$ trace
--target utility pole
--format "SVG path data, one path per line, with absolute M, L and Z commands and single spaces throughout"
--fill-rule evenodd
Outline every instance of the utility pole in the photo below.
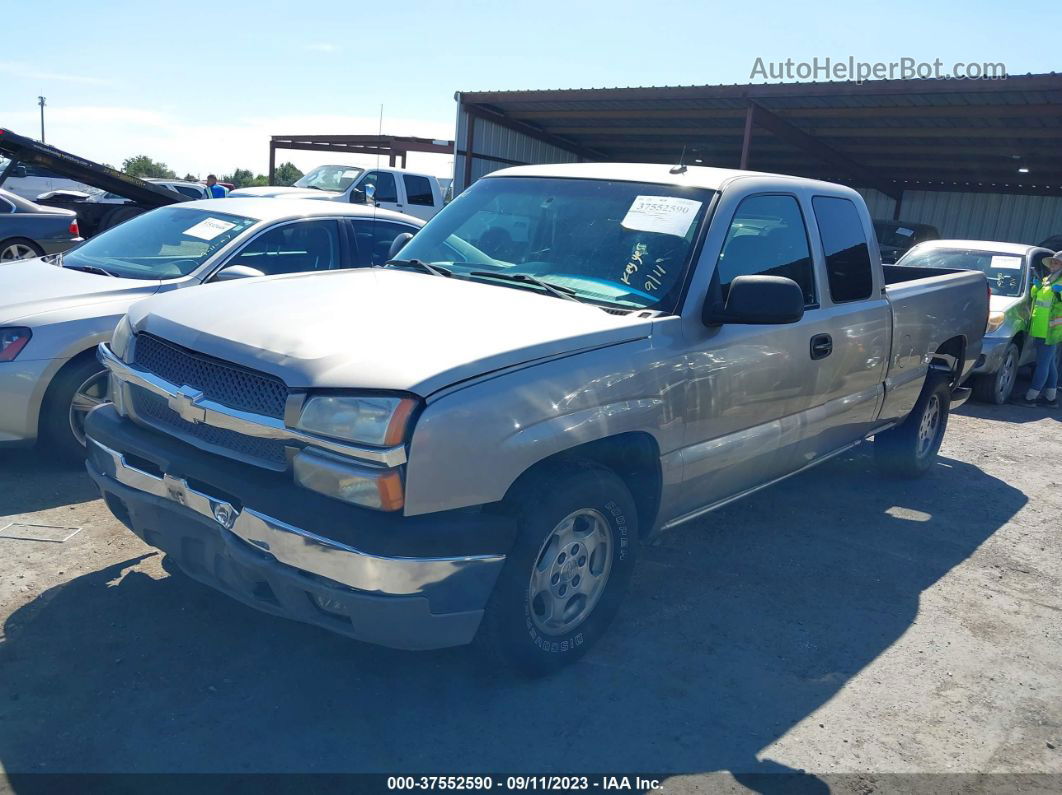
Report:
M 40 109 L 41 143 L 45 143 L 45 134 L 44 111 L 46 100 L 45 96 L 39 96 L 38 98 Z

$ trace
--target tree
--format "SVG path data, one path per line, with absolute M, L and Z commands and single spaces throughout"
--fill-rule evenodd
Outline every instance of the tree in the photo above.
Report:
M 124 160 L 122 164 L 122 171 L 132 176 L 143 178 L 161 178 L 174 179 L 177 175 L 166 164 L 160 161 L 155 161 L 145 155 L 137 155 Z
M 296 181 L 305 175 L 292 162 L 285 162 L 276 168 L 275 173 L 275 184 L 279 186 L 290 186 Z
M 232 174 L 222 176 L 218 181 L 232 183 L 238 188 L 256 186 L 263 186 L 268 184 L 268 180 L 266 176 L 260 174 L 256 176 L 251 170 L 236 168 Z
M 199 178 L 197 176 L 187 173 L 183 178 L 184 181 L 193 182 L 198 182 Z

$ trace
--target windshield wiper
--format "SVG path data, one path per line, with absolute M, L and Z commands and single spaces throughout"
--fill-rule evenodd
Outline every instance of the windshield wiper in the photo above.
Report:
M 116 277 L 117 275 L 97 266 L 87 265 L 64 265 L 61 259 L 59 259 L 56 264 L 63 268 L 112 277 Z
M 435 276 L 451 277 L 453 275 L 452 271 L 444 267 L 428 263 L 418 259 L 395 259 L 386 261 L 385 266 L 413 267 Z
M 480 271 L 473 271 L 467 275 L 471 277 L 488 278 L 531 285 L 539 287 L 555 297 L 580 302 L 576 296 L 578 291 L 541 280 L 528 274 Z

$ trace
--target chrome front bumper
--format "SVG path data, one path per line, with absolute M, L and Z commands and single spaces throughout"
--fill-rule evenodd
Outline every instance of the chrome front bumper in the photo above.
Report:
M 130 463 L 124 454 L 90 437 L 89 473 L 100 487 L 112 511 L 147 542 L 164 550 L 186 573 L 254 607 L 331 629 L 363 640 L 399 648 L 420 649 L 459 645 L 472 641 L 505 555 L 491 554 L 456 557 L 392 557 L 370 554 L 246 507 L 240 507 L 191 486 L 184 478 L 149 472 Z M 261 583 L 268 583 L 269 600 L 258 599 Z M 206 553 L 188 554 L 189 546 L 207 547 Z M 181 558 L 195 558 L 194 566 Z

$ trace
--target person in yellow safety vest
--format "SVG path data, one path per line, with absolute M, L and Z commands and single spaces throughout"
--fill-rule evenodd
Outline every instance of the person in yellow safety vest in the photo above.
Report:
M 1029 333 L 1037 345 L 1035 372 L 1029 389 L 1023 398 L 1015 400 L 1018 405 L 1058 407 L 1057 389 L 1059 377 L 1058 346 L 1062 339 L 1062 250 L 1052 256 L 1043 258 L 1043 263 L 1049 272 L 1032 289 L 1032 316 Z

